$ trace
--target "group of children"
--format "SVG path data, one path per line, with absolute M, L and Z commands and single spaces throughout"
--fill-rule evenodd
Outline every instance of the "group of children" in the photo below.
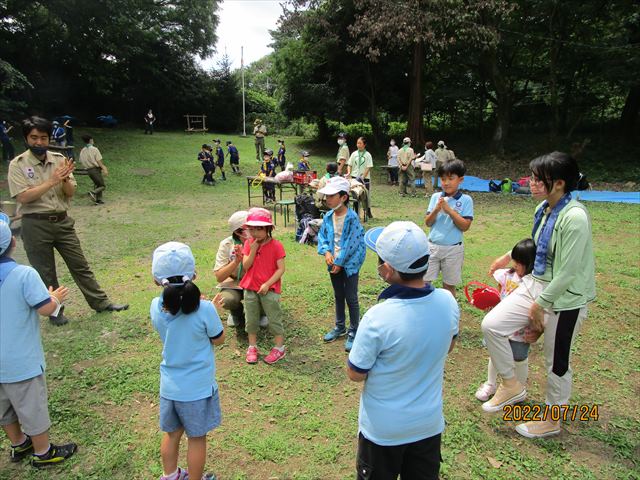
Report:
M 226 174 L 224 168 L 225 154 L 220 139 L 215 139 L 213 146 L 209 144 L 203 144 L 200 151 L 197 156 L 197 160 L 201 162 L 204 173 L 201 183 L 207 185 L 212 186 L 216 184 L 214 178 L 216 167 L 219 168 L 221 175 L 221 180 L 226 181 Z M 233 173 L 237 175 L 241 175 L 239 164 L 240 159 L 238 149 L 231 141 L 227 141 L 226 143 L 229 160 Z M 215 148 L 215 154 L 213 152 Z
M 224 343 L 224 330 L 215 306 L 222 307 L 218 299 L 204 300 L 196 284 L 195 261 L 189 246 L 170 241 L 153 252 L 152 271 L 154 281 L 163 292 L 151 302 L 150 313 L 152 323 L 163 344 L 160 372 L 160 426 L 164 433 L 161 446 L 163 469 L 162 480 L 213 479 L 214 475 L 204 473 L 207 433 L 222 423 L 212 346 Z M 46 387 L 44 380 L 44 359 L 39 330 L 38 314 L 48 315 L 59 307 L 67 295 L 67 288 L 47 289 L 31 267 L 17 265 L 9 256 L 15 244 L 6 219 L 0 219 L 0 286 L 3 335 L 0 339 L 0 400 L 1 424 L 11 441 L 11 460 L 16 461 L 31 454 L 31 463 L 36 467 L 62 462 L 78 449 L 74 443 L 60 446 L 49 444 Z M 323 337 L 326 343 L 346 336 L 344 347 L 347 352 L 352 349 L 360 320 L 358 293 L 359 273 L 366 255 L 364 230 L 357 215 L 349 206 L 350 181 L 336 174 L 328 178 L 320 190 L 330 210 L 324 217 L 319 233 L 317 253 L 324 257 L 334 294 L 335 306 L 335 326 Z M 242 226 L 248 236 L 237 250 L 243 275 L 240 283 L 244 299 L 245 329 L 248 335 L 247 363 L 256 364 L 260 355 L 257 344 L 261 315 L 267 315 L 269 332 L 274 336 L 274 348 L 262 359 L 268 364 L 274 364 L 286 356 L 280 300 L 286 255 L 283 245 L 273 237 L 274 226 L 270 212 L 263 208 L 252 208 Z M 455 298 L 456 286 L 460 284 L 464 254 L 463 235 L 470 228 L 474 215 L 472 198 L 459 190 L 466 171 L 463 161 L 455 159 L 442 164 L 437 172 L 443 189 L 431 196 L 423 223 L 430 228 L 428 239 L 428 264 L 423 279 L 429 285 L 442 274 L 443 285 Z M 508 295 L 532 269 L 535 250 L 532 240 L 522 240 L 512 250 L 513 268 L 495 273 L 504 295 Z M 511 343 L 519 380 L 526 382 L 528 345 L 523 331 L 512 335 Z M 485 402 L 495 392 L 496 374 L 490 361 L 488 379 L 478 389 L 476 397 Z M 205 171 L 203 182 L 212 181 L 212 170 L 206 162 L 213 163 L 210 147 L 204 144 L 198 157 Z M 188 437 L 188 471 L 177 466 L 180 440 L 185 431 Z M 265 173 L 274 171 L 272 150 L 265 150 Z M 217 139 L 218 166 L 222 169 L 224 155 Z M 347 329 L 345 304 L 349 311 L 349 325 Z M 14 326 L 9 328 L 8 317 Z

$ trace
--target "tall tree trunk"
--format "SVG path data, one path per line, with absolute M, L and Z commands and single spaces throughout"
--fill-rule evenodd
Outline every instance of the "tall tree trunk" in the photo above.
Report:
M 370 63 L 367 63 L 367 67 L 366 69 L 369 86 L 369 104 L 368 119 L 372 129 L 372 138 L 368 139 L 370 144 L 373 148 L 373 150 L 381 150 L 381 143 L 384 133 L 382 130 L 378 116 L 376 94 L 373 73 L 371 72 Z M 371 151 L 371 148 L 367 149 Z
M 632 87 L 629 92 L 624 105 L 620 119 L 621 128 L 625 136 L 631 141 L 638 120 L 640 109 L 640 84 L 639 84 Z
M 558 64 L 561 47 L 561 40 L 563 28 L 563 23 L 559 9 L 559 3 L 555 0 L 550 17 L 549 24 L 549 33 L 552 39 L 549 64 L 550 99 L 552 114 L 552 119 L 550 127 L 550 138 L 552 142 L 557 136 L 559 131 L 560 121 L 559 95 L 558 90 Z
M 318 117 L 317 121 L 318 135 L 318 139 L 322 142 L 326 142 L 330 140 L 329 134 L 329 130 L 326 118 L 324 114 L 322 114 Z
M 508 80 L 499 67 L 496 48 L 493 48 L 487 53 L 489 77 L 495 91 L 496 122 L 491 143 L 491 151 L 500 156 L 504 156 L 504 145 L 509 132 L 512 100 L 511 89 Z
M 422 42 L 414 43 L 412 65 L 410 77 L 410 90 L 407 129 L 407 134 L 411 139 L 414 146 L 420 145 L 424 145 L 423 110 L 423 100 L 422 87 L 423 71 L 425 62 L 424 47 Z

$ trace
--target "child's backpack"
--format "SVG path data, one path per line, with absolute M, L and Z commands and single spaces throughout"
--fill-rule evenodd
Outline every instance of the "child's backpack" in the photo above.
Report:
M 296 218 L 299 222 L 305 214 L 310 215 L 312 219 L 320 218 L 320 212 L 316 205 L 313 196 L 306 194 L 302 194 L 295 197 L 295 206 Z
M 583 190 L 590 190 L 591 188 L 590 184 L 585 175 L 581 173 L 580 172 L 576 190 L 582 191 Z
M 513 183 L 511 179 L 507 178 L 505 178 L 501 183 L 501 189 L 502 193 L 512 193 L 513 189 L 512 187 Z
M 502 182 L 498 183 L 493 180 L 490 180 L 489 183 L 489 191 L 496 193 L 500 192 L 501 190 L 501 186 Z
M 470 281 L 465 287 L 465 295 L 470 304 L 482 310 L 487 310 L 492 308 L 500 302 L 500 293 L 498 289 L 476 281 Z

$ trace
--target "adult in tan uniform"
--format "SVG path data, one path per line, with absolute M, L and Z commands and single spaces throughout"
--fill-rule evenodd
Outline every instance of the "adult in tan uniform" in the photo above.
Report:
M 397 158 L 399 167 L 400 179 L 399 194 L 403 197 L 407 195 L 407 184 L 409 184 L 411 188 L 411 196 L 416 197 L 415 176 L 415 170 L 413 162 L 416 156 L 413 149 L 411 147 L 411 141 L 409 137 L 405 137 L 403 140 L 403 146 L 399 149 Z
M 118 311 L 128 309 L 128 304 L 113 304 L 97 282 L 85 258 L 74 228 L 75 221 L 66 214 L 77 185 L 72 173 L 75 166 L 60 154 L 47 151 L 50 139 L 51 124 L 48 120 L 34 116 L 23 121 L 22 130 L 28 150 L 12 160 L 9 166 L 8 181 L 11 196 L 19 202 L 22 215 L 22 237 L 25 250 L 30 263 L 38 272 L 45 284 L 57 289 L 59 285 L 56 272 L 54 252 L 54 247 L 64 260 L 74 280 L 91 308 L 99 312 L 106 311 Z M 55 325 L 64 325 L 68 321 L 62 308 L 57 317 L 50 317 L 50 321 Z
M 261 119 L 256 119 L 254 122 L 254 130 L 253 132 L 255 137 L 256 157 L 258 161 L 262 162 L 265 148 L 265 141 L 264 139 L 267 134 L 267 127 L 263 124 Z
M 83 134 L 82 138 L 85 144 L 79 155 L 79 163 L 86 169 L 89 176 L 94 184 L 94 190 L 87 192 L 96 205 L 103 204 L 102 195 L 106 187 L 103 176 L 108 176 L 108 170 L 102 160 L 102 155 L 98 148 L 94 146 L 94 141 L 92 136 Z
M 435 187 L 438 187 L 438 180 L 439 178 L 437 173 L 442 165 L 447 162 L 455 159 L 455 155 L 453 151 L 448 149 L 443 140 L 439 140 L 437 145 L 437 149 L 435 151 L 436 158 L 435 175 Z

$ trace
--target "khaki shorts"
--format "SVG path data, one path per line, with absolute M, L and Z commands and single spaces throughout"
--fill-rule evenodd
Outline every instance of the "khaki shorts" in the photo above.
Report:
M 442 279 L 445 284 L 454 286 L 460 284 L 462 280 L 462 269 L 464 257 L 464 248 L 463 244 L 448 246 L 439 245 L 429 242 L 430 257 L 429 258 L 429 265 L 423 280 L 428 282 L 432 282 L 436 280 L 440 272 L 442 272 Z
M 0 384 L 0 425 L 8 425 L 19 421 L 23 432 L 30 436 L 38 435 L 47 431 L 51 425 L 48 410 L 48 404 L 47 389 L 44 374 L 20 382 Z

